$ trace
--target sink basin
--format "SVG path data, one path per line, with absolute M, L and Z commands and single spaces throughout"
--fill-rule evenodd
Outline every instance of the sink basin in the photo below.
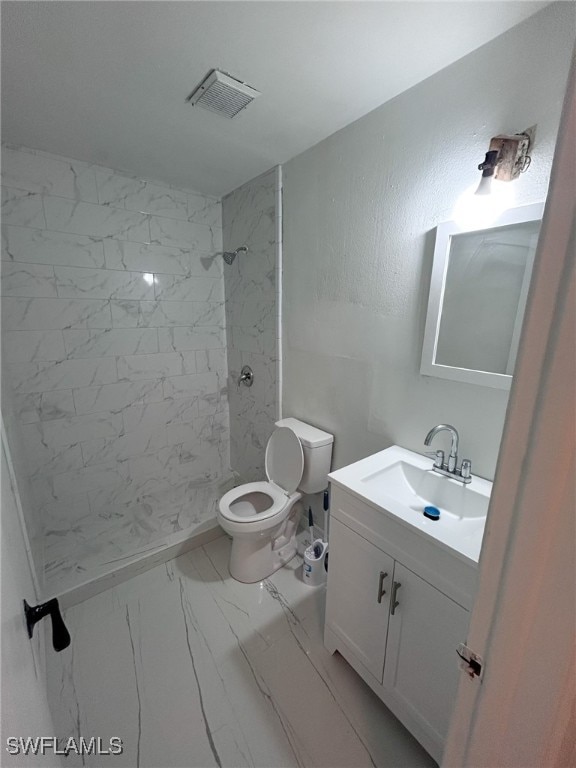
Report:
M 428 468 L 421 468 L 405 461 L 398 461 L 393 464 L 367 476 L 362 478 L 363 483 L 385 489 L 388 494 L 392 494 L 416 512 L 422 512 L 424 506 L 433 505 L 460 522 L 475 520 L 486 517 L 489 497 L 481 493 L 476 489 L 445 477 Z
M 492 485 L 489 481 L 476 477 L 467 485 L 434 472 L 432 468 L 433 460 L 398 446 L 393 447 L 329 474 L 330 480 L 399 521 L 428 536 L 466 559 L 478 562 L 482 541 Z M 424 507 L 432 505 L 440 510 L 440 520 L 431 520 L 423 515 Z

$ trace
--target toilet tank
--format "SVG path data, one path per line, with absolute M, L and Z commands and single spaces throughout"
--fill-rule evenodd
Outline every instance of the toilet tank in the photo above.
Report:
M 288 427 L 296 434 L 302 445 L 304 456 L 304 468 L 302 478 L 298 487 L 301 492 L 309 494 L 323 491 L 328 486 L 328 475 L 330 468 L 334 437 L 333 435 L 294 418 L 286 418 L 276 422 L 276 427 Z

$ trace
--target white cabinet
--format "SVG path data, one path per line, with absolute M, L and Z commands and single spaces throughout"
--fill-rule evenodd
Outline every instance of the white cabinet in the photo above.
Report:
M 405 532 L 382 525 L 379 535 L 366 539 L 368 528 L 379 525 L 377 518 L 368 524 L 369 514 L 363 515 L 363 504 L 340 489 L 333 486 L 325 631 L 325 645 L 332 653 L 337 649 L 439 763 L 454 703 L 459 674 L 456 647 L 466 639 L 469 617 L 468 609 L 454 600 L 462 594 L 457 587 L 448 595 L 452 564 L 444 574 L 439 566 L 438 579 L 425 563 L 411 559 Z M 357 526 L 363 535 L 355 530 L 355 519 L 364 523 Z
M 466 610 L 396 561 L 394 572 L 394 582 L 398 587 L 395 592 L 398 605 L 390 618 L 385 659 L 383 685 L 390 696 L 394 697 L 399 707 L 438 743 L 444 743 L 455 698 L 458 679 L 457 657 L 455 651 L 459 643 L 465 640 L 468 627 L 469 614 Z
M 327 624 L 350 649 L 373 677 L 381 683 L 383 671 L 394 560 L 337 520 L 333 520 L 330 535 L 329 579 L 330 583 L 327 595 Z

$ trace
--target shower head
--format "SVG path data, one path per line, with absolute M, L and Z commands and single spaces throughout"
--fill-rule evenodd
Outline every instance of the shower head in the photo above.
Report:
M 231 265 L 235 259 L 239 252 L 243 252 L 247 253 L 249 249 L 245 246 L 241 246 L 234 251 L 227 252 L 223 252 L 222 256 L 226 264 Z

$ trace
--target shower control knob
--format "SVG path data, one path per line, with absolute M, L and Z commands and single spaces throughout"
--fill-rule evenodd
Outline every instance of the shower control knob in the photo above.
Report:
M 245 365 L 241 370 L 241 374 L 239 379 L 239 383 L 244 385 L 248 387 L 252 386 L 254 379 L 254 375 L 252 370 L 249 365 Z

